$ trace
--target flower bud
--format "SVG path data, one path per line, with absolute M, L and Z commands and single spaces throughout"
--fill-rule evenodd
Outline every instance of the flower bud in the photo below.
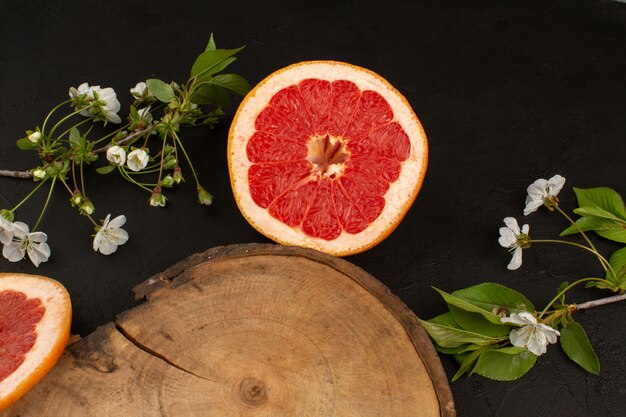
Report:
M 207 205 L 211 205 L 213 196 L 208 192 L 201 186 L 198 186 L 197 191 L 198 191 L 198 195 L 199 203 L 202 204 Z
M 164 207 L 166 203 L 167 199 L 161 192 L 159 187 L 156 187 L 153 191 L 149 201 L 149 204 L 154 207 Z
M 84 196 L 84 200 L 81 205 L 79 209 L 82 215 L 92 215 L 95 210 L 95 208 L 93 204 L 90 200 L 85 197 Z
M 38 167 L 32 171 L 32 174 L 35 181 L 43 180 L 45 179 L 47 175 L 46 171 L 42 168 Z
M 175 157 L 171 156 L 170 156 L 165 159 L 163 168 L 168 170 L 170 169 L 174 169 L 177 165 L 177 161 Z
M 77 190 L 75 190 L 70 199 L 71 205 L 74 207 L 80 207 L 81 205 L 84 201 L 84 199 L 81 192 Z
M 115 145 L 108 147 L 106 154 L 107 160 L 112 164 L 118 166 L 123 166 L 126 161 L 126 151 L 122 147 Z
M 0 210 L 0 217 L 1 217 L 10 222 L 13 222 L 15 217 L 13 212 L 12 211 L 7 209 L 2 209 L 4 210 Z
M 175 167 L 174 168 L 173 175 L 173 179 L 176 184 L 179 184 L 184 181 L 184 180 L 181 169 L 178 165 Z
M 29 141 L 34 144 L 38 143 L 42 136 L 42 134 L 38 131 L 31 133 L 27 137 Z
M 165 188 L 172 188 L 174 184 L 174 180 L 172 176 L 170 175 L 168 175 L 164 177 L 161 182 L 161 186 Z

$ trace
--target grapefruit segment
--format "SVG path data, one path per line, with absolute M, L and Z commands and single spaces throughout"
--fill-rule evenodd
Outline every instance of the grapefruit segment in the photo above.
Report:
M 312 61 L 292 65 L 273 73 L 255 87 L 243 101 L 234 117 L 229 134 L 228 161 L 234 195 L 242 214 L 259 231 L 280 243 L 310 247 L 340 256 L 361 252 L 380 242 L 398 225 L 418 193 L 426 170 L 428 154 L 426 137 L 419 121 L 404 97 L 380 76 L 368 70 L 344 63 L 329 61 Z
M 68 340 L 71 320 L 71 305 L 68 293 L 60 283 L 45 277 L 22 274 L 14 274 L 0 273 L 0 410 L 7 408 L 24 394 L 49 371 L 56 362 L 63 351 Z

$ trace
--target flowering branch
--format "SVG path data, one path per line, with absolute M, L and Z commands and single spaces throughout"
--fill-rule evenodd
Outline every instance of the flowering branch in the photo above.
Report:
M 46 234 L 36 230 L 43 218 L 53 194 L 55 184 L 60 181 L 70 194 L 70 204 L 95 225 L 94 250 L 108 256 L 128 240 L 128 234 L 121 228 L 127 220 L 122 214 L 110 220 L 110 213 L 99 224 L 91 218 L 96 209 L 87 194 L 85 177 L 90 174 L 89 166 L 104 154 L 108 163 L 97 168 L 96 172 L 104 175 L 116 172 L 124 179 L 150 195 L 148 201 L 151 206 L 164 207 L 167 201 L 163 191 L 185 182 L 178 158 L 178 148 L 182 151 L 186 164 L 193 174 L 199 204 L 211 205 L 212 197 L 202 185 L 184 144 L 183 128 L 198 126 L 214 126 L 223 114 L 222 108 L 229 105 L 229 94 L 244 95 L 251 89 L 248 82 L 238 74 L 218 74 L 234 61 L 233 56 L 242 49 L 217 49 L 212 35 L 205 50 L 200 54 L 192 66 L 189 79 L 183 84 L 151 79 L 137 83 L 129 92 L 135 99 L 124 124 L 119 114 L 121 107 L 115 91 L 109 87 L 91 86 L 87 83 L 69 89 L 69 99 L 55 106 L 46 116 L 40 127 L 26 131 L 26 136 L 17 141 L 17 146 L 24 151 L 35 151 L 41 164 L 27 171 L 0 170 L 0 176 L 33 180 L 38 183 L 32 192 L 12 208 L 0 210 L 0 241 L 5 259 L 16 262 L 28 256 L 36 266 L 48 260 L 50 253 Z M 15 221 L 15 212 L 45 184 L 49 185 L 47 197 L 33 231 L 24 223 Z M 89 138 L 91 128 L 85 130 L 85 125 L 99 123 L 122 126 L 98 138 Z M 68 105 L 72 108 L 66 114 L 59 114 Z M 155 152 L 150 151 L 150 143 L 156 141 Z M 70 125 L 72 121 L 81 116 L 86 118 Z
M 523 376 L 534 364 L 537 357 L 547 352 L 547 346 L 559 340 L 564 352 L 575 362 L 587 371 L 598 374 L 600 370 L 599 361 L 582 326 L 572 319 L 572 314 L 577 311 L 626 300 L 626 247 L 617 250 L 607 259 L 595 247 L 586 232 L 593 230 L 600 236 L 626 244 L 626 209 L 620 195 L 608 188 L 575 189 L 579 206 L 574 213 L 584 216 L 575 221 L 560 208 L 557 196 L 564 186 L 565 178 L 557 175 L 547 180 L 541 178 L 529 186 L 524 215 L 531 214 L 542 206 L 562 214 L 571 225 L 560 236 L 579 233 L 587 245 L 567 240 L 549 239 L 531 239 L 529 224 L 520 227 L 514 217 L 506 217 L 500 231 L 499 243 L 513 254 L 507 269 L 514 270 L 522 266 L 522 252 L 534 244 L 557 243 L 582 249 L 596 256 L 605 273 L 605 277 L 590 277 L 561 283 L 556 294 L 541 311 L 537 311 L 530 300 L 514 290 L 495 283 L 486 283 L 449 293 L 437 290 L 448 304 L 450 311 L 432 319 L 422 322 L 440 352 L 453 355 L 461 366 L 452 381 L 466 373 L 470 375 L 474 373 L 497 380 L 512 380 Z M 619 294 L 579 304 L 566 304 L 565 297 L 567 292 L 580 284 L 601 289 L 606 289 Z

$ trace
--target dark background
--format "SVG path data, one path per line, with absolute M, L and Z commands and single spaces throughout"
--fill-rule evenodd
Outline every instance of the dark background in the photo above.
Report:
M 498 282 L 516 289 L 543 307 L 561 281 L 600 274 L 600 268 L 594 258 L 569 247 L 535 245 L 524 253 L 524 263 L 519 271 L 506 271 L 509 254 L 497 244 L 498 229 L 506 215 L 531 224 L 531 236 L 551 239 L 567 226 L 563 219 L 544 210 L 524 218 L 522 212 L 527 186 L 537 178 L 561 174 L 568 179 L 560 200 L 567 211 L 576 207 L 572 187 L 610 186 L 626 197 L 625 157 L 626 115 L 626 4 L 610 1 L 551 0 L 513 1 L 322 1 L 298 4 L 255 1 L 92 1 L 60 2 L 1 0 L 0 5 L 0 168 L 29 169 L 36 163 L 34 155 L 17 150 L 14 142 L 41 121 L 52 107 L 67 97 L 68 88 L 84 82 L 114 87 L 123 106 L 122 117 L 132 100 L 127 90 L 145 78 L 185 81 L 190 67 L 213 31 L 219 48 L 247 46 L 231 69 L 255 84 L 274 70 L 301 60 L 332 59 L 350 62 L 377 71 L 406 96 L 423 124 L 430 142 L 430 165 L 421 193 L 400 226 L 388 239 L 366 253 L 346 258 L 384 282 L 422 319 L 443 313 L 446 307 L 430 286 L 452 291 L 484 281 Z M 217 128 L 188 130 L 183 133 L 206 188 L 216 197 L 213 207 L 198 206 L 191 181 L 169 194 L 170 202 L 163 210 L 147 206 L 149 195 L 112 176 L 89 175 L 88 190 L 101 219 L 108 213 L 127 215 L 130 241 L 109 258 L 92 252 L 92 225 L 69 206 L 67 193 L 59 187 L 41 228 L 48 234 L 53 257 L 36 269 L 28 261 L 12 264 L 1 258 L 0 270 L 48 275 L 62 281 L 72 295 L 74 310 L 73 331 L 84 335 L 134 305 L 131 287 L 190 254 L 223 244 L 268 241 L 249 226 L 239 213 L 231 193 L 224 149 L 233 108 Z M 505 384 L 474 376 L 451 384 L 459 416 L 623 416 L 626 398 L 626 303 L 605 306 L 576 315 L 595 347 L 603 368 L 599 376 L 589 375 L 567 359 L 558 346 L 552 346 L 523 379 Z M 33 188 L 30 181 L 0 178 L 0 208 L 11 208 Z M 16 214 L 18 219 L 34 225 L 45 193 L 41 193 Z M 572 290 L 569 300 L 580 302 L 608 295 L 596 290 Z M 441 357 L 449 378 L 458 370 L 451 357 Z M 606 256 L 620 246 L 596 239 Z

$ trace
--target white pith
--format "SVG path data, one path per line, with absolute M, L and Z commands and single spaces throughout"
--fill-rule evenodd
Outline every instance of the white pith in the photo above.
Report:
M 384 237 L 397 226 L 418 192 L 427 164 L 427 140 L 421 125 L 406 100 L 389 83 L 370 71 L 344 63 L 329 61 L 317 61 L 292 65 L 271 75 L 261 82 L 246 98 L 238 110 L 231 127 L 228 155 L 233 191 L 240 209 L 249 222 L 262 233 L 282 243 L 309 247 L 333 254 L 342 255 L 359 252 L 370 247 Z M 330 241 L 308 236 L 298 227 L 290 227 L 271 216 L 267 210 L 260 207 L 254 202 L 249 191 L 248 170 L 252 164 L 247 158 L 246 149 L 247 142 L 255 131 L 254 124 L 257 116 L 267 105 L 272 96 L 282 89 L 310 78 L 326 80 L 332 82 L 338 80 L 348 80 L 354 83 L 361 91 L 372 90 L 379 93 L 389 104 L 393 110 L 395 121 L 399 123 L 410 139 L 411 149 L 409 158 L 403 163 L 400 178 L 391 184 L 385 196 L 386 204 L 379 217 L 360 233 L 352 234 L 343 231 L 339 237 Z
M 36 327 L 37 339 L 31 351 L 26 354 L 24 362 L 10 375 L 0 383 L 0 401 L 10 394 L 28 377 L 41 367 L 52 350 L 67 336 L 67 332 L 61 331 L 60 326 L 69 324 L 71 314 L 68 310 L 69 296 L 63 287 L 51 280 L 43 278 L 31 277 L 27 279 L 9 274 L 1 274 L 0 279 L 0 291 L 10 290 L 24 293 L 29 298 L 40 298 L 46 310 L 41 320 Z

